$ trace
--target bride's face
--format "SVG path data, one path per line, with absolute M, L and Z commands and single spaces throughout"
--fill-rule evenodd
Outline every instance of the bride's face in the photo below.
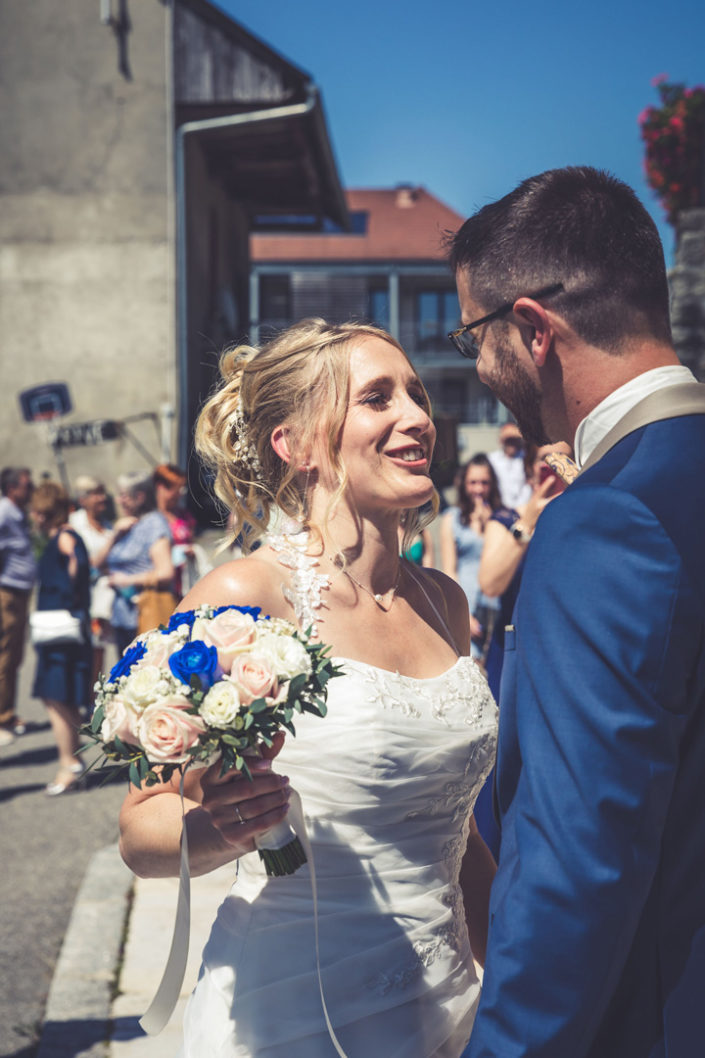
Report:
M 350 393 L 348 409 L 339 440 L 339 452 L 348 475 L 348 495 L 358 512 L 363 514 L 375 510 L 400 510 L 420 506 L 432 498 L 434 489 L 429 473 L 436 432 L 427 410 L 427 401 L 420 379 L 402 353 L 383 339 L 371 336 L 363 339 L 352 347 L 350 354 Z

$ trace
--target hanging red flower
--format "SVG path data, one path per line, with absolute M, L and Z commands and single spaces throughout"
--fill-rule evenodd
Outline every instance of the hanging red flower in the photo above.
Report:
M 683 84 L 668 83 L 667 75 L 663 74 L 651 80 L 661 96 L 661 106 L 648 106 L 641 113 L 638 119 L 645 148 L 644 164 L 647 182 L 660 199 L 670 223 L 674 224 L 679 210 L 705 205 L 705 85 L 688 88 Z

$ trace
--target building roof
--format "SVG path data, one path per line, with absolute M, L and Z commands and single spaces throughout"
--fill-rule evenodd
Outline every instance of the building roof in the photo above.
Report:
M 280 261 L 360 261 L 399 260 L 442 261 L 447 257 L 442 245 L 444 232 L 457 230 L 465 219 L 422 187 L 402 185 L 392 189 L 366 189 L 346 190 L 345 195 L 354 230 L 348 233 L 336 232 L 303 234 L 299 231 L 282 234 L 252 233 L 249 250 L 253 264 Z
M 199 140 L 209 167 L 229 194 L 254 218 L 264 213 L 270 217 L 274 231 L 281 228 L 277 218 L 296 212 L 307 215 L 309 230 L 320 230 L 326 219 L 346 230 L 349 219 L 319 91 L 308 74 L 302 71 L 207 0 L 181 0 L 174 11 L 174 97 L 176 122 L 180 136 Z

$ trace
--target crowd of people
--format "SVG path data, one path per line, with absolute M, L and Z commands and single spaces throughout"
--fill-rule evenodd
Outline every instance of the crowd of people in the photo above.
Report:
M 196 539 L 196 523 L 185 504 L 186 474 L 173 464 L 161 464 L 152 471 L 128 473 L 118 478 L 118 511 L 103 482 L 89 475 L 77 475 L 71 493 L 58 482 L 43 478 L 35 487 L 29 468 L 6 467 L 0 477 L 0 746 L 7 746 L 26 731 L 26 721 L 16 712 L 17 674 L 23 658 L 28 629 L 36 651 L 36 671 L 31 694 L 45 703 L 57 747 L 58 771 L 46 788 L 47 795 L 56 796 L 80 787 L 85 767 L 80 756 L 78 729 L 92 710 L 94 683 L 104 666 L 106 646 L 120 653 L 137 634 L 157 626 L 174 611 L 198 557 L 199 571 L 208 565 Z M 29 603 L 36 590 L 33 613 L 44 615 L 34 625 Z

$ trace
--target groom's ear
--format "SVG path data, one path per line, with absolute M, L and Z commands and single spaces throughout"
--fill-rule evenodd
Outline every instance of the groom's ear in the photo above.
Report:
M 525 343 L 537 367 L 543 367 L 554 339 L 554 329 L 551 318 L 545 308 L 536 301 L 527 297 L 521 297 L 514 303 L 513 312 L 522 320 L 524 327 L 531 329 Z

